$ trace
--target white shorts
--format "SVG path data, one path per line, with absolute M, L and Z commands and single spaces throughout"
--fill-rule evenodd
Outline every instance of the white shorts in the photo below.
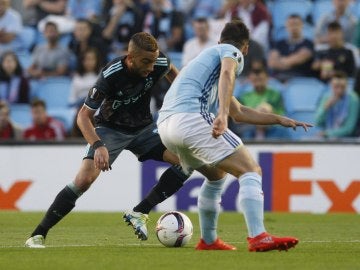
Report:
M 165 146 L 179 157 L 181 165 L 185 171 L 189 171 L 191 169 L 196 169 L 204 165 L 211 165 L 213 166 L 235 152 L 237 148 L 243 145 L 241 139 L 236 135 L 232 131 L 228 130 L 216 139 L 212 137 L 212 125 L 214 117 L 212 114 L 188 113 L 178 113 L 167 118 L 158 125 L 158 130 L 162 141 Z

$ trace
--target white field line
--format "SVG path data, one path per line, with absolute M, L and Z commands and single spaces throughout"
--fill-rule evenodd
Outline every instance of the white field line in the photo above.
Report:
M 118 244 L 78 244 L 56 245 L 46 245 L 47 248 L 54 248 L 75 247 L 134 247 L 138 246 L 139 247 L 143 246 L 150 247 L 156 247 L 163 246 L 159 243 L 160 244 L 139 243 L 120 243 Z M 360 243 L 360 240 L 333 240 L 335 241 L 327 240 L 309 240 L 301 241 L 300 239 L 300 243 Z M 22 245 L 8 246 L 4 245 L 0 245 L 0 249 L 13 248 L 18 248 L 25 247 Z M 238 241 L 240 242 L 229 242 L 227 243 L 236 244 L 244 244 L 247 242 L 243 241 Z

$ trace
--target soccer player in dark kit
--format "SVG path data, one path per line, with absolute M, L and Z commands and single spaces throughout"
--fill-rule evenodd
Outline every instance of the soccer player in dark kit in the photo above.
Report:
M 186 174 L 179 165 L 178 158 L 164 147 L 157 132 L 157 128 L 150 113 L 151 90 L 154 84 L 164 76 L 172 83 L 178 72 L 165 55 L 160 52 L 155 38 L 146 32 L 139 32 L 130 39 L 127 55 L 114 59 L 103 68 L 94 87 L 90 90 L 87 98 L 77 117 L 77 123 L 88 143 L 85 156 L 74 181 L 67 185 L 58 194 L 41 221 L 25 243 L 25 247 L 36 248 L 43 248 L 48 231 L 71 211 L 75 206 L 76 201 L 91 185 L 97 178 L 101 171 L 108 171 L 116 158 L 124 149 L 129 150 L 137 156 L 139 161 L 144 161 L 150 159 L 169 162 L 174 165 L 167 169 L 161 176 L 158 183 L 150 192 L 147 197 L 130 211 L 125 213 L 124 220 L 134 227 L 135 233 L 142 240 L 147 240 L 147 232 L 146 223 L 148 219 L 148 214 L 153 207 L 173 194 L 182 186 L 184 181 L 190 176 L 191 172 Z M 91 122 L 95 116 L 95 127 Z

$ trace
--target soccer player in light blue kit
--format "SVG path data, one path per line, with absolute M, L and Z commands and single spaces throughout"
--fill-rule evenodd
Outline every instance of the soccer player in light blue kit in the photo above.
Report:
M 259 112 L 242 105 L 232 96 L 235 79 L 242 71 L 244 63 L 243 55 L 248 52 L 249 32 L 246 26 L 240 21 L 233 21 L 226 24 L 221 34 L 220 44 L 205 50 L 180 71 L 165 97 L 163 105 L 159 113 L 158 128 L 160 136 L 165 146 L 179 157 L 182 167 L 186 170 L 196 169 L 207 178 L 202 185 L 198 199 L 201 238 L 196 247 L 197 250 L 233 250 L 237 248 L 226 243 L 217 236 L 217 224 L 220 207 L 221 195 L 227 173 L 231 174 L 238 178 L 240 183 L 239 199 L 240 203 L 240 208 L 244 215 L 248 230 L 248 251 L 286 250 L 298 244 L 298 239 L 291 237 L 277 237 L 266 232 L 263 221 L 263 205 L 264 201 L 262 187 L 261 168 L 251 156 L 239 137 L 230 131 L 227 127 L 229 115 L 236 121 L 259 125 L 279 124 L 285 127 L 295 128 L 300 126 L 307 130 L 311 125 L 278 115 Z

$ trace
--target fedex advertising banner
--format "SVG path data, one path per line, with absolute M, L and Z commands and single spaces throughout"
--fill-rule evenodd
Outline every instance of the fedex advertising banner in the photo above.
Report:
M 250 152 L 259 163 L 263 171 L 263 189 L 265 197 L 265 211 L 322 213 L 335 212 L 345 212 L 360 213 L 360 172 L 357 165 L 360 153 L 360 145 L 302 144 L 276 144 L 272 145 L 248 145 Z M 0 146 L 0 210 L 43 211 L 47 209 L 58 192 L 67 184 L 73 180 L 81 163 L 84 145 L 48 145 L 44 146 Z M 169 165 L 161 162 L 149 161 L 140 164 L 129 151 L 124 151 L 114 163 L 112 171 L 102 173 L 95 183 L 78 201 L 75 210 L 84 211 L 121 211 L 130 209 L 140 201 L 151 189 L 158 180 L 161 174 Z M 176 210 L 196 210 L 198 192 L 204 178 L 200 173 L 194 173 L 179 192 L 155 208 L 160 211 Z M 227 211 L 239 211 L 238 200 L 239 183 L 233 176 L 229 176 L 224 191 L 222 199 L 222 210 Z

